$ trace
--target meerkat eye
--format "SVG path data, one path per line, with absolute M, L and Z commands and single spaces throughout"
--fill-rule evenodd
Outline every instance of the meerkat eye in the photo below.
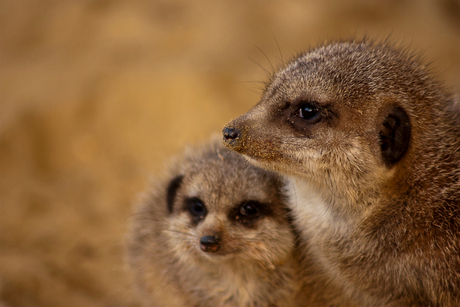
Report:
M 247 200 L 240 203 L 231 209 L 229 213 L 229 219 L 243 226 L 248 228 L 252 228 L 256 227 L 258 221 L 263 218 L 270 215 L 273 213 L 269 205 L 260 202 L 255 200 Z
M 235 212 L 234 216 L 235 220 L 238 220 L 242 222 L 244 221 L 255 220 L 262 216 L 264 212 L 264 205 L 261 203 L 257 201 L 253 200 L 243 201 L 238 207 L 235 208 Z
M 241 206 L 239 211 L 241 215 L 246 216 L 254 216 L 258 215 L 259 211 L 257 207 L 252 203 L 246 203 Z
M 321 114 L 321 110 L 318 108 L 309 103 L 302 103 L 299 108 L 297 112 L 298 112 L 298 116 L 308 121 L 312 121 L 318 119 L 320 119 L 319 118 Z
M 193 198 L 188 198 L 186 201 L 186 205 L 187 209 L 194 218 L 196 218 L 201 219 L 205 217 L 207 213 L 207 211 L 206 207 L 202 201 L 202 200 L 196 197 L 191 197 Z

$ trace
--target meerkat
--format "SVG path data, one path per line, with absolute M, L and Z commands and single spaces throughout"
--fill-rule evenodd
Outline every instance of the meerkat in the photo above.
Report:
M 201 147 L 191 148 L 174 160 L 165 174 L 154 182 L 152 189 L 133 215 L 132 227 L 127 250 L 129 267 L 133 274 L 135 283 L 141 291 L 147 306 L 204 307 L 232 306 L 237 307 L 289 307 L 296 306 L 295 292 L 298 287 L 298 261 L 295 247 L 296 237 L 289 219 L 283 192 L 283 183 L 279 176 L 253 166 L 237 154 L 223 147 L 220 136 Z
M 294 224 L 300 232 L 308 265 L 304 269 L 310 276 L 312 291 L 309 306 L 460 306 L 460 128 L 457 115 L 452 110 L 452 101 L 418 58 L 387 44 L 364 40 L 332 43 L 302 54 L 279 70 L 268 83 L 259 103 L 246 113 L 230 122 L 223 130 L 224 143 L 229 148 L 244 155 L 254 164 L 284 174 L 289 180 L 289 204 L 293 212 Z

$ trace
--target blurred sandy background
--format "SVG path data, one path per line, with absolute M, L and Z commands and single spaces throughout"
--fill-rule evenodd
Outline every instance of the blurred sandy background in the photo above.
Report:
M 391 36 L 392 41 L 422 53 L 435 72 L 455 91 L 460 83 L 460 1 L 453 0 L 260 1 L 81 0 L 0 0 L 0 306 L 137 306 L 123 264 L 123 240 L 131 207 L 148 183 L 148 178 L 162 166 L 166 158 L 188 143 L 203 140 L 231 119 L 244 112 L 257 102 L 266 73 L 259 65 L 270 71 L 271 67 L 262 50 L 274 66 L 304 49 L 326 40 L 364 35 L 379 39 Z

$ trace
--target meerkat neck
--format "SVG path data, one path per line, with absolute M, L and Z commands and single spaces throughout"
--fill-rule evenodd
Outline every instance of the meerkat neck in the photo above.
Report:
M 314 230 L 316 227 L 329 229 L 336 228 L 339 232 L 341 228 L 344 232 L 350 230 L 350 225 L 353 225 L 358 216 L 364 209 L 357 211 L 352 209 L 360 205 L 356 201 L 340 191 L 335 191 L 333 188 L 315 183 L 304 178 L 294 177 L 290 177 L 288 186 L 289 196 L 291 208 L 294 212 L 297 220 L 296 223 L 305 224 L 310 224 L 316 226 L 306 228 Z
M 291 200 L 300 204 L 305 203 L 317 203 L 316 207 L 321 206 L 331 214 L 333 213 L 340 216 L 353 219 L 366 211 L 367 205 L 369 203 L 381 193 L 377 188 L 378 185 L 363 181 L 359 186 L 359 182 L 347 181 L 345 176 L 342 177 L 343 180 L 332 180 L 337 178 L 330 177 L 322 178 L 321 179 L 296 176 L 288 176 L 290 185 Z

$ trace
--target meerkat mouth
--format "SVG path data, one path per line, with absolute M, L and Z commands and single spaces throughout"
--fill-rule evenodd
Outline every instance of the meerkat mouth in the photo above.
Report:
M 232 252 L 222 251 L 218 251 L 216 252 L 211 253 L 205 252 L 201 252 L 200 255 L 201 257 L 206 259 L 206 261 L 212 261 L 217 262 L 228 261 L 234 259 L 238 256 L 236 254 Z
M 279 164 L 273 161 L 267 160 L 258 156 L 256 156 L 248 155 L 244 154 L 244 158 L 250 163 L 259 167 L 266 169 L 281 170 L 276 167 Z

